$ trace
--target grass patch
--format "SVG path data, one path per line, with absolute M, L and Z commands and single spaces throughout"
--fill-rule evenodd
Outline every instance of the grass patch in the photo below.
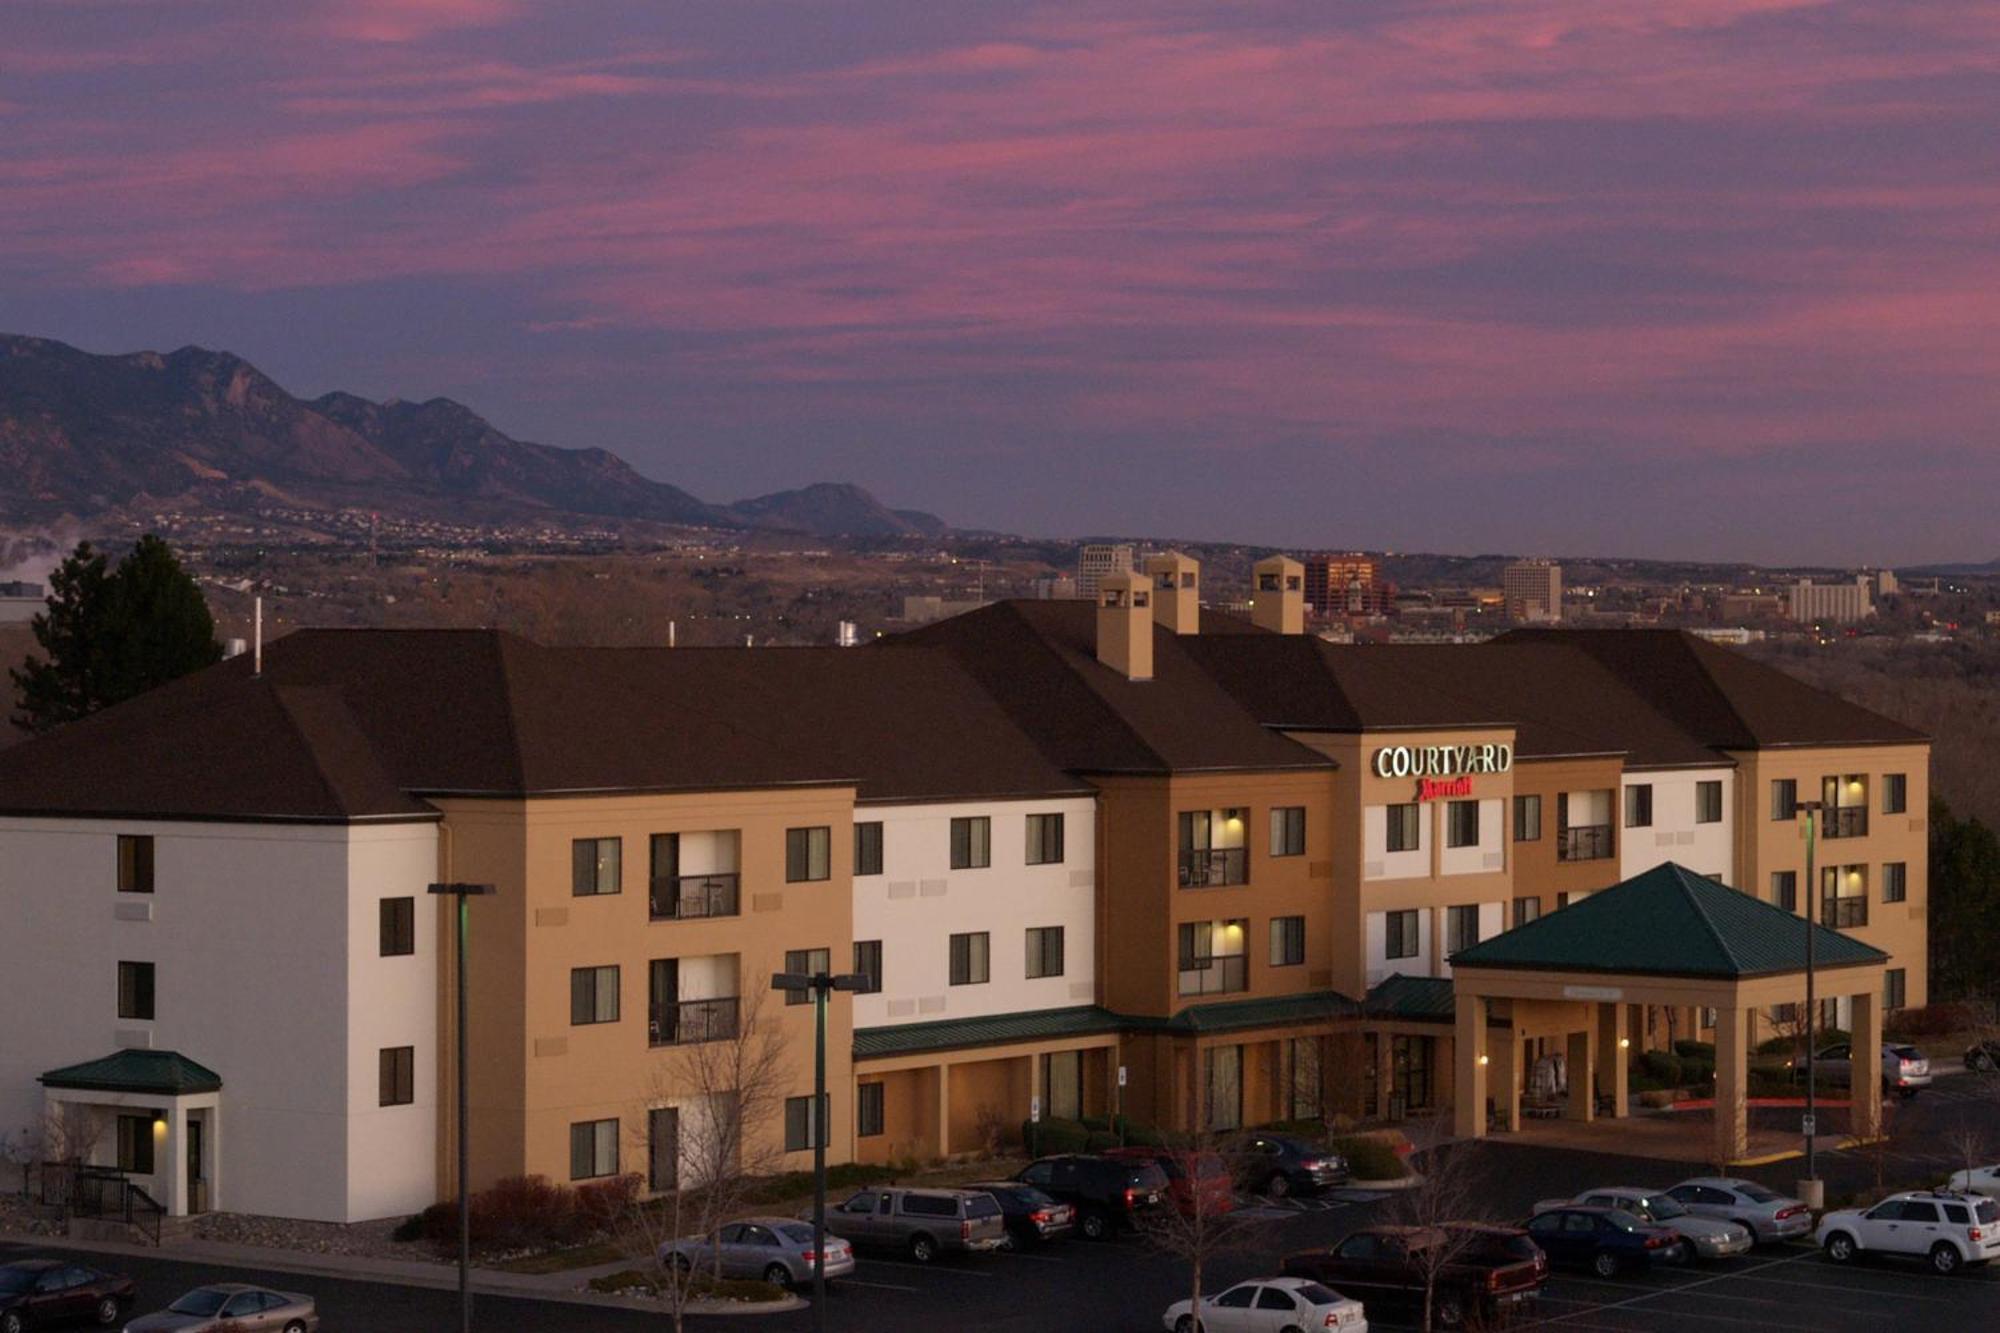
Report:
M 606 1241 L 521 1256 L 507 1260 L 496 1266 L 499 1271 L 521 1274 L 551 1274 L 618 1261 L 629 1257 L 625 1249 L 614 1243 Z
M 697 1299 L 731 1301 L 747 1303 L 766 1303 L 783 1299 L 786 1293 L 771 1284 L 756 1280 L 745 1280 L 697 1278 L 690 1288 L 690 1295 Z M 633 1293 L 655 1296 L 659 1294 L 658 1282 L 652 1274 L 636 1269 L 630 1269 L 592 1279 L 587 1284 L 591 1290 L 606 1294 Z
M 912 1174 L 908 1168 L 885 1164 L 869 1165 L 851 1163 L 829 1167 L 827 1171 L 827 1187 L 829 1198 L 866 1186 L 907 1177 Z M 811 1171 L 794 1171 L 758 1180 L 743 1196 L 746 1202 L 757 1205 L 769 1205 L 811 1195 L 815 1186 Z

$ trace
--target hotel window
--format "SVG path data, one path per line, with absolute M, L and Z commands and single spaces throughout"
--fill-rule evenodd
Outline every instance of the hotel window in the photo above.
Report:
M 1386 806 L 1387 827 L 1386 850 L 1391 853 L 1421 850 L 1421 808 L 1416 802 Z
M 572 969 L 571 974 L 571 1025 L 590 1025 L 616 1022 L 619 1018 L 619 967 L 614 965 Z
M 596 1179 L 618 1174 L 619 1153 L 618 1148 L 619 1120 L 613 1118 L 573 1123 L 570 1127 L 570 1167 L 572 1180 Z
M 1246 920 L 1183 922 L 1177 930 L 1178 976 L 1179 995 L 1187 995 L 1241 992 L 1247 990 Z
M 786 882 L 812 882 L 829 880 L 831 871 L 830 861 L 831 831 L 829 826 L 814 826 L 788 829 L 786 835 Z
M 117 1166 L 120 1171 L 133 1175 L 150 1176 L 155 1170 L 153 1117 L 149 1115 L 118 1115 L 116 1127 L 116 1142 Z
M 122 961 L 117 964 L 118 996 L 118 1015 L 119 1019 L 152 1020 L 155 1016 L 155 963 Z
M 1625 812 L 1624 823 L 1627 828 L 1649 827 L 1653 821 L 1653 789 L 1651 784 L 1635 784 L 1625 788 Z
M 954 817 L 950 822 L 950 866 L 953 870 L 990 867 L 990 817 Z
M 1897 903 L 1906 901 L 1907 893 L 1907 863 L 1896 862 L 1884 864 L 1882 868 L 1882 900 L 1886 903 Z
M 1064 861 L 1064 817 L 1061 813 L 1029 814 L 1026 820 L 1027 843 L 1026 850 L 1026 865 L 1059 864 Z
M 1539 896 L 1517 897 L 1512 901 L 1512 925 L 1517 928 L 1540 918 L 1541 914 L 1541 901 Z
M 1901 968 L 1885 969 L 1884 978 L 1884 997 L 1883 1002 L 1885 1010 L 1896 1010 L 1906 1007 L 1906 970 Z
M 378 1105 L 386 1107 L 412 1104 L 414 1100 L 414 1047 L 382 1048 L 379 1053 L 379 1070 Z
M 1242 1045 L 1210 1047 L 1205 1053 L 1207 1130 L 1225 1131 L 1239 1128 L 1242 1122 L 1243 1086 Z
M 879 821 L 855 823 L 854 876 L 879 875 L 883 873 L 883 824 Z
M 1419 952 L 1419 914 L 1416 908 L 1389 912 L 1385 914 L 1385 958 L 1392 960 L 1417 957 Z
M 133 835 L 118 835 L 117 840 L 117 891 L 124 893 L 138 893 L 151 894 L 154 890 L 154 840 L 151 836 Z
M 806 1151 L 814 1148 L 817 1126 L 814 1121 L 827 1117 L 814 1115 L 814 1098 L 808 1095 L 788 1098 L 785 1103 L 785 1151 L 790 1152 Z
M 788 950 L 785 956 L 785 969 L 787 973 L 811 976 L 830 971 L 830 949 Z M 807 991 L 786 991 L 784 1002 L 786 1006 L 798 1006 L 812 1003 L 813 996 Z
M 1837 929 L 1864 927 L 1868 924 L 1869 902 L 1866 867 L 1858 864 L 1837 867 L 1827 866 L 1822 873 L 1822 924 Z
M 1771 900 L 1773 904 L 1789 912 L 1798 911 L 1797 894 L 1797 871 L 1786 870 L 1771 873 Z
M 1178 884 L 1184 888 L 1220 887 L 1243 884 L 1249 882 L 1245 809 L 1238 807 L 1207 810 L 1181 811 L 1177 814 L 1178 852 Z
M 885 1084 L 881 1082 L 861 1083 L 857 1087 L 856 1130 L 857 1137 L 876 1137 L 885 1133 Z
M 1883 813 L 1888 814 L 1907 813 L 1907 779 L 1905 774 L 1891 773 L 1883 776 Z
M 398 897 L 381 899 L 379 903 L 379 952 L 382 957 L 414 955 L 414 897 Z
M 990 979 L 990 935 L 987 931 L 952 934 L 949 939 L 949 984 L 956 986 L 988 983 Z
M 622 841 L 617 837 L 573 840 L 573 871 L 572 896 L 595 896 L 620 893 Z
M 1468 948 L 1479 942 L 1479 907 L 1475 904 L 1451 906 L 1447 908 L 1447 956 Z
M 1515 842 L 1526 842 L 1539 841 L 1542 836 L 1542 797 L 1538 795 L 1516 795 L 1513 800 L 1513 833 Z
M 1296 1037 L 1289 1040 L 1290 1064 L 1290 1117 L 1295 1120 L 1319 1118 L 1324 1110 L 1321 1081 L 1323 1065 L 1321 1039 L 1313 1037 Z
M 1045 1109 L 1048 1118 L 1062 1120 L 1078 1120 L 1083 1114 L 1082 1081 L 1082 1051 L 1049 1052 L 1042 1056 L 1042 1082 L 1045 1094 Z
M 864 979 L 858 993 L 879 993 L 882 988 L 882 942 L 878 940 L 853 942 L 853 972 Z
M 1026 963 L 1025 974 L 1028 979 L 1059 977 L 1064 974 L 1064 927 L 1028 928 L 1026 932 Z
M 1273 807 L 1270 812 L 1270 855 L 1274 857 L 1301 856 L 1305 851 L 1305 807 Z
M 1771 784 L 1771 801 L 1770 816 L 1773 821 L 1788 821 L 1796 819 L 1797 807 L 1797 780 L 1789 779 L 1774 779 Z
M 1470 800 L 1447 802 L 1447 848 L 1476 847 L 1480 840 L 1479 802 Z
M 1722 822 L 1723 813 L 1723 783 L 1718 780 L 1707 780 L 1696 783 L 1696 823 L 1709 824 Z
M 1299 915 L 1272 918 L 1270 925 L 1270 965 L 1274 967 L 1300 965 L 1305 962 L 1305 918 Z

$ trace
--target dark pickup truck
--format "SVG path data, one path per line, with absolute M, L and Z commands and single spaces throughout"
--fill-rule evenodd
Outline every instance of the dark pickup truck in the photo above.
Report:
M 1548 1262 L 1538 1246 L 1520 1229 L 1472 1223 L 1450 1223 L 1435 1227 L 1381 1226 L 1354 1232 L 1329 1249 L 1302 1251 L 1285 1258 L 1283 1274 L 1312 1279 L 1361 1301 L 1372 1313 L 1377 1306 L 1422 1307 L 1428 1275 L 1435 1274 L 1431 1297 L 1433 1320 L 1442 1327 L 1461 1327 L 1470 1322 L 1490 1322 L 1535 1303 L 1547 1278 Z

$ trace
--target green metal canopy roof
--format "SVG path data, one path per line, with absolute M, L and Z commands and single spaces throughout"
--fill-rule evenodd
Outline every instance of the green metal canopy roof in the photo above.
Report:
M 964 1047 L 1114 1032 L 1123 1025 L 1117 1014 L 1097 1006 L 1078 1006 L 1068 1008 L 855 1029 L 853 1040 L 853 1057 L 858 1059 Z
M 1421 1021 L 1454 1020 L 1456 1012 L 1455 994 L 1450 979 L 1396 974 L 1382 981 L 1368 991 L 1363 1008 L 1365 1016 Z
M 1127 1026 L 1175 1032 L 1212 1032 L 1301 1023 L 1355 1016 L 1359 1011 L 1354 1001 L 1341 993 L 1329 990 L 1284 996 L 1226 1001 L 1188 1006 L 1167 1020 L 1127 1019 Z
M 1880 963 L 1889 955 L 1841 932 L 1806 922 L 1804 918 L 1671 862 L 1451 955 L 1452 966 L 1740 979 L 1804 970 L 1807 929 L 1812 931 L 1816 966 L 1831 967 Z
M 103 1058 L 43 1073 L 38 1080 L 45 1087 L 170 1096 L 220 1091 L 222 1084 L 220 1076 L 198 1063 L 174 1051 L 135 1049 L 121 1050 Z

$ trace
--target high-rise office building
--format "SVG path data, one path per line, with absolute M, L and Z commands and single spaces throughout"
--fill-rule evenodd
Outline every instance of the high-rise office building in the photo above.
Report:
M 1087 598 L 1095 598 L 1099 590 L 1101 578 L 1112 573 L 1129 573 L 1134 571 L 1134 548 L 1129 544 L 1092 543 L 1083 545 L 1079 553 L 1076 595 Z
M 1382 615 L 1388 612 L 1393 596 L 1393 587 L 1379 577 L 1376 564 L 1372 557 L 1359 553 L 1312 556 L 1304 561 L 1305 599 L 1310 612 L 1322 616 L 1359 615 Z
M 1844 583 L 1816 583 L 1806 579 L 1800 580 L 1786 593 L 1790 618 L 1803 623 L 1847 624 L 1860 621 L 1875 614 L 1868 577 L 1863 575 Z
M 1503 594 L 1509 618 L 1519 622 L 1555 622 L 1561 620 L 1563 589 L 1561 564 L 1545 559 L 1529 559 L 1512 562 L 1504 567 L 1502 580 Z

